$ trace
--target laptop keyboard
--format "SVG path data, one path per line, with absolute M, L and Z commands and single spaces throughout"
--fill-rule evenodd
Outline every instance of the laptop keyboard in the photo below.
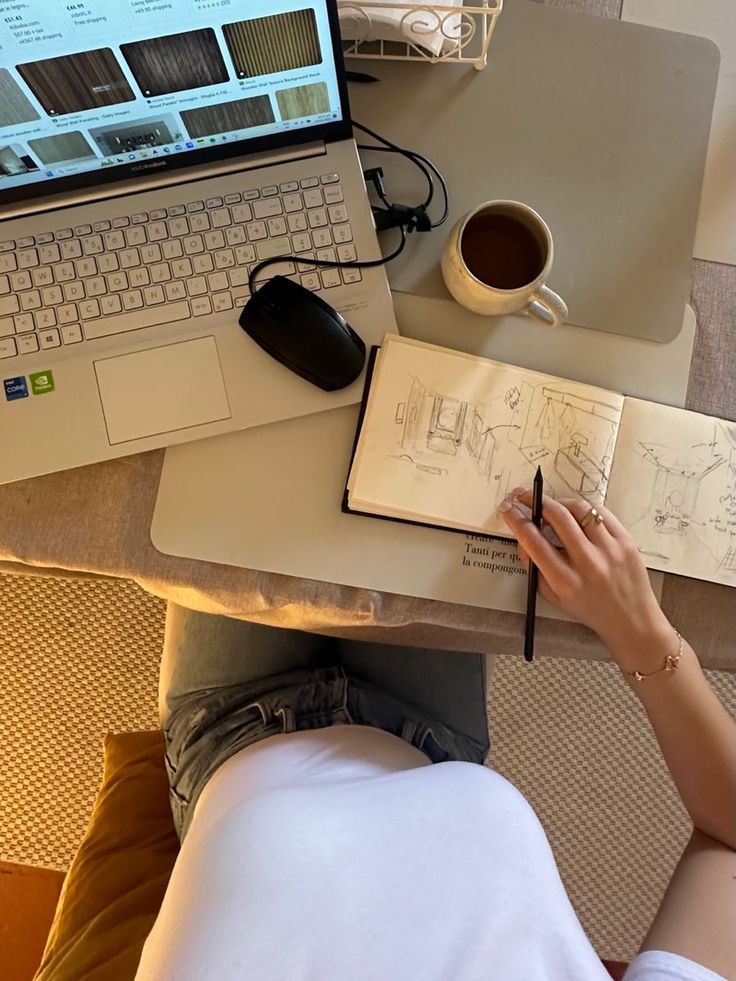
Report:
M 251 267 L 263 259 L 284 254 L 347 262 L 357 259 L 351 228 L 338 174 L 327 174 L 178 205 L 37 235 L 14 241 L 0 242 L 0 359 L 9 359 L 43 350 L 84 343 L 103 337 L 240 308 L 249 300 L 248 278 Z M 323 269 L 286 262 L 265 268 L 263 279 L 279 274 L 289 276 L 311 290 L 327 290 L 362 280 L 360 269 Z

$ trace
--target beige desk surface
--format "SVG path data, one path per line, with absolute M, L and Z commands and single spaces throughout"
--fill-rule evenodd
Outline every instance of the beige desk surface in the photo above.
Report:
M 193 608 L 271 624 L 344 636 L 451 649 L 519 653 L 523 629 L 522 616 L 369 591 L 167 556 L 156 551 L 150 541 L 150 527 L 164 451 L 154 452 L 0 487 L 0 571 L 26 571 L 38 567 L 129 578 L 159 596 Z M 736 267 L 695 261 L 691 301 L 697 316 L 698 328 L 690 374 L 687 404 L 688 408 L 736 420 Z M 667 576 L 661 604 L 672 621 L 695 646 L 705 666 L 736 670 L 736 595 L 726 587 Z M 538 654 L 603 660 L 607 653 L 587 629 L 560 621 L 542 620 L 537 629 Z M 552 5 L 618 17 L 620 0 L 552 0 Z

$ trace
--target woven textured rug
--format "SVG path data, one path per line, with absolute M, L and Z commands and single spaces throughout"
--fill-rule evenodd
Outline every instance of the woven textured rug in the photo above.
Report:
M 163 640 L 165 604 L 126 581 L 0 576 L 0 678 L 0 751 L 3 761 L 3 778 L 0 782 L 0 860 L 66 870 L 82 836 L 102 774 L 102 738 L 106 732 L 157 728 L 157 668 Z
M 577 913 L 601 957 L 628 961 L 635 955 L 657 909 L 667 883 L 690 834 L 690 825 L 641 706 L 613 665 L 569 660 L 540 660 L 528 666 L 521 658 L 498 656 L 488 702 L 494 740 L 489 763 L 520 789 L 535 808 L 551 843 L 561 875 Z M 708 670 L 708 679 L 732 715 L 736 718 L 736 675 Z
M 518 786 L 534 806 L 549 835 L 563 878 L 579 915 L 601 956 L 628 960 L 637 949 L 688 834 L 688 823 L 637 702 L 612 666 L 575 661 L 541 660 L 530 666 L 518 658 L 497 657 L 490 685 L 489 703 L 494 743 L 490 764 Z M 165 605 L 129 582 L 0 575 L 0 746 L 4 775 L 0 785 L 0 860 L 66 869 L 84 830 L 101 774 L 101 742 L 104 732 L 155 728 L 157 671 L 163 636 Z M 736 715 L 736 677 L 714 672 L 708 677 Z

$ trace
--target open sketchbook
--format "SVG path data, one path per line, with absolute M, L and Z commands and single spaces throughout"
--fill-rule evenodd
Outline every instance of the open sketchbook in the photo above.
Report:
M 498 504 L 518 486 L 530 486 L 537 464 L 542 466 L 546 492 L 555 498 L 580 495 L 593 504 L 606 504 L 630 530 L 648 567 L 736 586 L 736 423 L 636 399 L 607 390 L 457 352 L 389 334 L 375 357 L 367 388 L 345 499 L 346 510 L 506 538 L 510 531 L 497 512 Z

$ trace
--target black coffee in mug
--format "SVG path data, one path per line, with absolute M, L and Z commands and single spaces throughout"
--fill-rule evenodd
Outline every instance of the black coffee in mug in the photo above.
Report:
M 536 229 L 529 226 L 521 215 L 493 209 L 476 213 L 468 221 L 462 233 L 460 251 L 467 267 L 474 277 L 487 285 L 499 290 L 515 290 L 533 282 L 543 271 L 547 258 L 547 244 Z
M 556 326 L 564 322 L 568 314 L 567 307 L 561 297 L 547 286 L 544 279 L 553 262 L 554 250 L 551 232 L 542 217 L 525 203 L 506 199 L 498 199 L 484 203 L 457 221 L 449 235 L 441 256 L 441 268 L 444 281 L 450 294 L 466 309 L 483 316 L 502 316 L 519 313 L 549 325 Z

